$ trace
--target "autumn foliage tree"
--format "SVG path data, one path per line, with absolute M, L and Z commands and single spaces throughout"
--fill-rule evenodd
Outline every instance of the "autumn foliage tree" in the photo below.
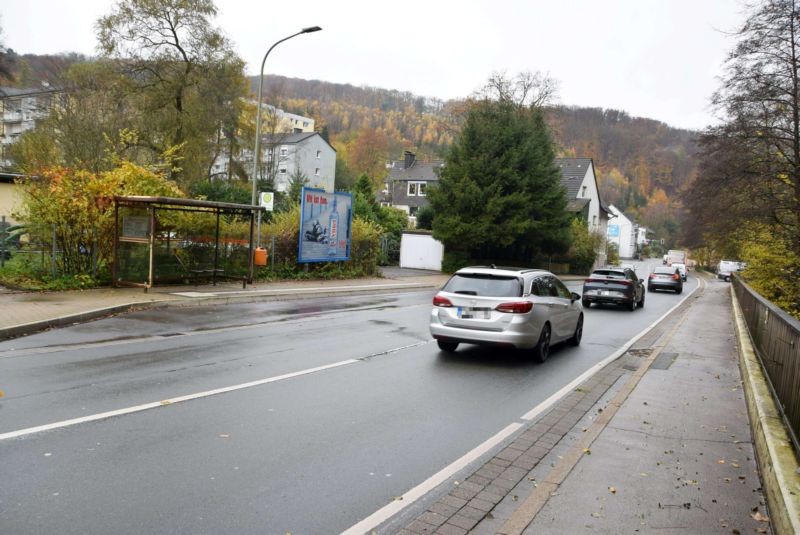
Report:
M 717 243 L 723 248 L 737 251 L 740 259 L 756 265 L 765 252 L 754 246 L 756 241 L 767 240 L 771 249 L 785 251 L 789 261 L 786 268 L 772 273 L 785 281 L 759 285 L 765 297 L 786 300 L 787 296 L 774 294 L 774 287 L 795 288 L 789 301 L 800 302 L 800 290 L 788 283 L 800 279 L 800 23 L 796 0 L 768 0 L 751 8 L 748 19 L 736 35 L 738 41 L 728 58 L 721 88 L 713 95 L 713 102 L 726 119 L 722 124 L 707 129 L 700 140 L 702 149 L 701 172 L 684 197 L 692 217 L 693 238 L 700 244 Z M 753 232 L 738 232 L 744 228 L 758 228 Z
M 47 237 L 55 235 L 57 249 L 62 252 L 58 256 L 59 272 L 69 274 L 89 274 L 95 262 L 102 266 L 110 264 L 114 239 L 114 211 L 112 199 L 114 195 L 147 195 L 177 197 L 184 196 L 175 184 L 156 171 L 144 168 L 128 162 L 122 162 L 116 168 L 98 173 L 59 167 L 41 169 L 38 176 L 25 178 L 21 183 L 22 195 L 22 207 L 16 218 L 25 223 L 31 235 Z

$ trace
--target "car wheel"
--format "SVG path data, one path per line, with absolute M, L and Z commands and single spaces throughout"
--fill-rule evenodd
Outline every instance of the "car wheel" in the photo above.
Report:
M 542 363 L 546 361 L 549 355 L 550 348 L 551 332 L 549 324 L 545 324 L 543 328 L 538 342 L 534 349 L 534 357 L 537 362 Z
M 459 344 L 458 342 L 451 342 L 447 341 L 437 340 L 437 344 L 440 349 L 441 350 L 446 352 L 451 353 L 455 352 Z
M 648 292 L 652 292 L 655 290 L 650 286 L 648 286 L 647 289 Z
M 574 334 L 570 340 L 570 344 L 574 346 L 579 346 L 582 338 L 583 324 L 584 320 L 583 315 L 580 315 L 577 322 Z
M 634 295 L 631 300 L 631 302 L 627 305 L 629 310 L 632 312 L 636 310 L 637 306 L 637 303 L 635 299 L 635 295 Z
M 590 308 L 591 306 L 591 302 L 585 299 L 582 299 L 582 304 L 584 308 Z
M 638 304 L 638 307 L 643 309 L 645 304 L 645 293 L 643 290 L 642 294 L 641 299 Z
M 678 288 L 677 290 L 676 288 L 676 292 L 677 294 L 681 294 L 682 292 L 682 288 Z

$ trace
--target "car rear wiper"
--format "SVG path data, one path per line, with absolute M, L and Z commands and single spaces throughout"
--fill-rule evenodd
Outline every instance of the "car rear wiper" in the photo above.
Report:
M 457 294 L 472 295 L 477 295 L 477 293 L 476 291 L 468 290 L 461 290 L 453 292 Z

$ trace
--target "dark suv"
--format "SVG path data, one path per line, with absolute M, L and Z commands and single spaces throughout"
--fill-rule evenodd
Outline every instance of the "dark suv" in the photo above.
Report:
M 588 308 L 594 303 L 607 303 L 621 305 L 626 307 L 633 311 L 638 307 L 643 309 L 645 301 L 645 294 L 644 281 L 638 278 L 635 272 L 631 268 L 613 267 L 596 269 L 584 282 L 583 288 L 582 301 L 584 308 Z

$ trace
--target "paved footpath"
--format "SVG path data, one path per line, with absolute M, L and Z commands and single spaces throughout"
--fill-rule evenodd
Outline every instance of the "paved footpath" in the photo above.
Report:
M 424 512 L 411 518 L 400 515 L 380 528 L 378 533 L 423 534 L 560 534 L 593 533 L 746 534 L 771 532 L 753 447 L 740 373 L 731 312 L 730 286 L 719 284 L 703 284 L 704 288 L 685 301 L 678 310 L 632 346 L 628 351 L 560 400 L 547 413 L 523 427 L 508 446 L 462 475 L 462 480 L 446 482 Z

